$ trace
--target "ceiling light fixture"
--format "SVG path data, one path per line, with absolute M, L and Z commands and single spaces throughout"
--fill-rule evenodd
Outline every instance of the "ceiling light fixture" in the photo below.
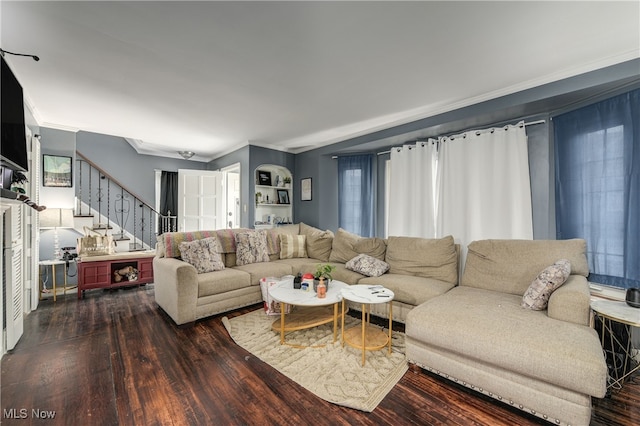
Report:
M 189 159 L 195 155 L 195 153 L 191 151 L 178 151 L 178 155 L 179 154 L 185 159 Z
M 34 59 L 34 61 L 39 61 L 40 59 L 39 57 L 35 55 L 25 54 L 11 52 L 0 48 L 0 53 L 4 58 L 5 54 L 8 54 L 18 56 L 30 57 Z

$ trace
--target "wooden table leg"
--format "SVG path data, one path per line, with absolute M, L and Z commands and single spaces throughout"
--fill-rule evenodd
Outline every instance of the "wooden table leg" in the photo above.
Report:
M 391 354 L 391 350 L 392 328 L 392 302 L 389 302 L 389 336 L 388 349 L 388 353 Z
M 333 320 L 334 332 L 333 343 L 335 343 L 337 339 L 337 332 L 338 306 L 338 302 L 337 302 L 335 303 L 334 304 L 334 322 Z
M 282 345 L 284 344 L 285 324 L 285 311 L 286 313 L 287 304 L 286 303 L 280 302 L 281 314 L 281 319 L 280 340 L 280 344 Z
M 342 302 L 342 310 L 341 329 L 341 346 L 344 347 L 344 341 L 345 343 L 344 336 L 345 330 L 344 330 L 345 310 L 345 299 L 343 299 Z
M 53 264 L 51 265 L 52 269 L 52 277 L 53 295 L 53 299 L 55 303 L 57 299 L 57 288 L 56 283 L 57 277 L 56 272 L 56 268 L 55 264 Z
M 366 345 L 366 331 L 365 310 L 365 304 L 362 304 L 362 338 L 361 342 L 362 346 L 362 367 L 363 365 L 364 367 L 366 358 L 365 359 Z

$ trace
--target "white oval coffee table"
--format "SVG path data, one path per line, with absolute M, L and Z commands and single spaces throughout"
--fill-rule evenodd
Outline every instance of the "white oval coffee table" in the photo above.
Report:
M 341 290 L 350 286 L 340 281 L 332 280 L 329 285 L 325 298 L 318 298 L 312 288 L 306 290 L 294 289 L 291 281 L 284 281 L 269 289 L 270 296 L 281 303 L 281 311 L 280 320 L 276 320 L 272 325 L 273 330 L 280 333 L 280 343 L 296 347 L 304 347 L 300 345 L 286 343 L 285 338 L 286 332 L 311 328 L 333 322 L 334 335 L 333 342 L 337 341 L 338 305 L 342 299 Z M 288 305 L 301 307 L 304 309 L 291 310 L 291 314 L 285 314 Z M 329 309 L 332 304 L 334 309 Z
M 352 285 L 342 290 L 343 301 L 342 302 L 342 346 L 346 343 L 354 348 L 362 350 L 362 365 L 365 366 L 366 356 L 366 350 L 378 350 L 388 346 L 388 353 L 391 354 L 392 320 L 392 301 L 395 295 L 392 291 L 381 286 L 363 285 Z M 370 304 L 388 303 L 389 309 L 389 328 L 388 335 L 383 330 L 370 325 Z M 344 331 L 344 326 L 345 300 L 360 303 L 362 315 L 361 327 L 356 326 Z

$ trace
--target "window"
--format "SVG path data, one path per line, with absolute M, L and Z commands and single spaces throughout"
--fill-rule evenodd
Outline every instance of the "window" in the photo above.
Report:
M 589 281 L 626 288 L 640 286 L 639 244 L 640 220 L 640 90 L 636 90 L 557 117 L 554 121 L 556 164 L 556 215 L 557 235 L 558 239 L 583 238 L 587 241 L 587 254 L 590 272 Z
M 339 226 L 348 231 L 366 237 L 374 236 L 375 220 L 374 216 L 373 164 L 373 155 L 355 155 L 338 158 L 338 189 L 339 211 Z

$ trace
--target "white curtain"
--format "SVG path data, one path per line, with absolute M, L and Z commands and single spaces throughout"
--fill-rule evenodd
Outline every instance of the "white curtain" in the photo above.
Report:
M 436 233 L 437 237 L 452 235 L 464 250 L 471 241 L 482 239 L 533 239 L 531 196 L 526 133 L 523 122 L 513 126 L 469 132 L 450 138 L 441 138 L 438 157 L 439 165 L 437 181 L 438 188 L 437 217 Z
M 529 175 L 527 139 L 523 122 L 516 125 L 469 132 L 452 137 L 440 138 L 437 143 L 433 140 L 411 146 L 395 147 L 391 149 L 390 157 L 388 235 L 436 238 L 452 235 L 461 248 L 461 267 L 466 259 L 466 247 L 472 241 L 482 239 L 533 239 L 530 180 Z
M 390 158 L 390 183 L 388 229 L 388 236 L 411 236 L 429 238 L 435 238 L 435 177 L 437 158 L 437 145 L 434 139 L 427 142 L 419 142 L 414 145 L 406 145 L 400 148 L 396 147 L 391 149 Z

